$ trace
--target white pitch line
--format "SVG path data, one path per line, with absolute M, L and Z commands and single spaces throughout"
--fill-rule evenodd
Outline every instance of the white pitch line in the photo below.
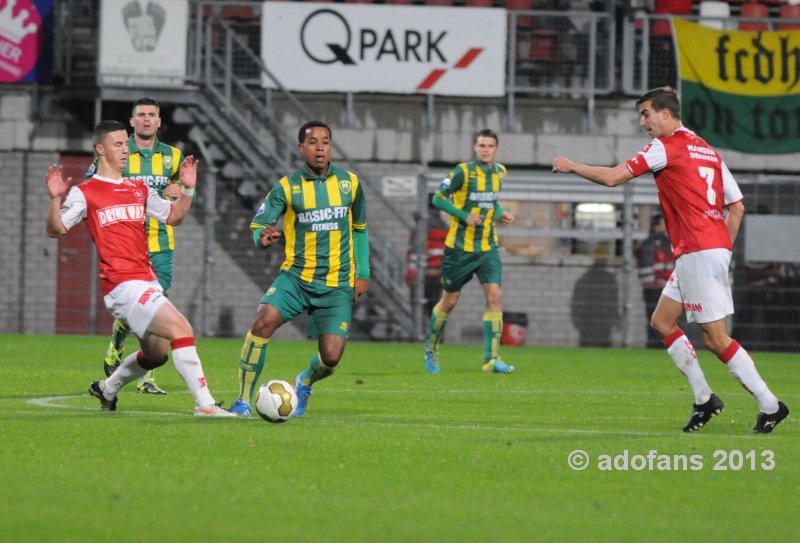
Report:
M 42 407 L 98 412 L 100 411 L 97 406 L 92 407 L 67 405 L 56 403 L 60 401 L 83 398 L 88 398 L 87 395 L 83 394 L 79 395 L 50 396 L 28 399 L 26 403 Z M 139 414 L 169 416 L 186 416 L 186 413 L 154 411 L 128 410 L 126 409 L 120 413 L 129 414 Z
M 508 426 L 465 424 L 446 424 L 410 421 L 402 423 L 361 419 L 311 418 L 304 418 L 302 424 L 311 424 L 320 425 L 333 424 L 388 427 L 407 427 L 424 428 L 438 430 L 466 430 L 499 432 L 503 431 L 542 434 L 595 435 L 646 437 L 668 437 L 681 434 L 677 430 L 673 432 L 612 431 L 589 429 L 563 428 L 550 428 L 522 426 Z M 87 398 L 86 394 L 76 395 L 50 396 L 27 399 L 26 403 L 42 407 L 98 412 L 97 407 L 76 406 L 53 403 L 72 399 Z M 125 409 L 118 414 L 158 415 L 163 416 L 176 416 L 185 417 L 191 413 L 174 412 L 129 410 Z M 716 438 L 722 438 L 751 439 L 760 437 L 742 433 L 733 434 L 711 434 Z M 372 415 L 367 413 L 366 417 L 386 417 L 387 415 L 376 414 Z M 259 420 L 255 417 L 237 418 L 239 420 Z

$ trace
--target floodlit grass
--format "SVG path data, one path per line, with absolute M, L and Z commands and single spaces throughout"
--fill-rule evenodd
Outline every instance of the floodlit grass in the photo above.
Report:
M 695 435 L 680 432 L 690 413 L 692 394 L 663 351 L 506 347 L 502 357 L 517 367 L 515 375 L 482 375 L 480 346 L 442 346 L 442 374 L 430 376 L 423 371 L 421 345 L 350 343 L 338 373 L 315 386 L 306 416 L 276 426 L 258 419 L 199 419 L 191 417 L 192 400 L 170 363 L 158 372 L 158 382 L 170 395 L 159 397 L 138 395 L 131 384 L 120 395 L 118 413 L 100 413 L 97 400 L 86 395 L 87 383 L 102 376 L 100 357 L 107 341 L 104 337 L 0 336 L 0 540 L 41 542 L 384 541 L 517 541 L 797 541 L 800 482 L 800 432 L 791 417 L 768 436 L 751 435 L 757 405 L 709 352 L 700 354 L 709 382 L 726 403 L 726 411 Z M 197 343 L 213 395 L 229 405 L 235 398 L 240 340 L 203 339 Z M 757 354 L 758 367 L 770 385 L 795 413 L 800 413 L 800 362 L 795 355 Z M 316 349 L 312 342 L 276 341 L 270 345 L 268 365 L 262 378 L 294 379 Z M 589 453 L 589 467 L 577 472 L 566 464 L 571 450 Z M 659 470 L 657 461 L 672 465 L 675 456 L 693 457 L 695 469 Z M 601 470 L 598 463 L 610 463 L 622 467 L 627 453 L 628 469 Z M 648 452 L 654 457 L 652 470 L 645 468 Z M 774 469 L 766 470 L 772 453 Z

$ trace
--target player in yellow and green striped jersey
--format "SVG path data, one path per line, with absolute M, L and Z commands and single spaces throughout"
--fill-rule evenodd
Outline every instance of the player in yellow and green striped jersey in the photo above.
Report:
M 122 173 L 125 178 L 143 180 L 163 198 L 176 198 L 180 195 L 179 168 L 183 160 L 182 152 L 174 147 L 164 144 L 157 139 L 157 131 L 161 124 L 160 109 L 158 102 L 151 98 L 141 98 L 134 102 L 130 121 L 133 131 L 129 138 L 129 159 Z M 172 282 L 174 241 L 173 227 L 160 222 L 152 218 L 146 218 L 146 225 L 148 248 L 151 262 L 164 292 L 168 294 Z M 104 361 L 104 369 L 109 376 L 121 362 L 126 338 L 131 331 L 121 321 L 115 320 L 112 335 Z M 155 370 L 150 370 L 138 383 L 137 390 L 142 393 L 157 394 L 167 394 L 154 382 Z M 96 160 L 87 172 L 86 178 L 95 174 Z
M 278 275 L 261 300 L 257 316 L 244 341 L 239 366 L 240 394 L 229 411 L 242 416 L 249 416 L 257 382 L 266 362 L 268 344 L 275 329 L 305 311 L 309 314 L 308 335 L 318 338 L 318 352 L 313 355 L 307 369 L 295 377 L 298 404 L 295 417 L 305 412 L 313 383 L 330 376 L 341 360 L 350 330 L 353 303 L 368 290 L 370 274 L 365 197 L 357 176 L 330 163 L 332 130 L 322 121 L 310 121 L 302 126 L 298 135 L 298 149 L 305 159 L 304 167 L 282 178 L 269 192 L 250 225 L 256 247 L 267 248 L 278 242 L 283 235 L 274 225 L 282 215 L 285 240 L 285 258 Z
M 502 268 L 494 222 L 499 219 L 505 224 L 512 224 L 515 216 L 503 210 L 498 201 L 503 179 L 508 175 L 505 166 L 494 161 L 499 141 L 495 132 L 485 129 L 478 133 L 474 142 L 475 157 L 473 161 L 458 164 L 442 182 L 432 201 L 433 205 L 451 215 L 451 223 L 445 243 L 442 271 L 443 295 L 433 310 L 424 349 L 426 370 L 431 373 L 440 373 L 438 349 L 448 316 L 455 307 L 463 287 L 475 274 L 482 285 L 486 299 L 486 309 L 483 316 L 485 348 L 482 370 L 487 373 L 511 373 L 515 368 L 503 362 L 498 355 L 499 342 L 502 330 L 501 288 Z

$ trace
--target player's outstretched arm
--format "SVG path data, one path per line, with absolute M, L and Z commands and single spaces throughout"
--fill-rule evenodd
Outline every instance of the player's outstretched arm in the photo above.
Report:
M 626 163 L 621 163 L 613 167 L 593 166 L 577 163 L 565 157 L 556 157 L 553 162 L 552 169 L 553 173 L 572 173 L 595 183 L 610 187 L 614 187 L 623 184 L 633 178 L 633 174 L 628 170 Z
M 46 217 L 46 232 L 49 237 L 58 237 L 64 235 L 67 231 L 62 222 L 60 212 L 61 204 L 69 189 L 72 178 L 68 178 L 66 182 L 63 180 L 62 171 L 61 164 L 49 166 L 45 179 L 50 199 Z

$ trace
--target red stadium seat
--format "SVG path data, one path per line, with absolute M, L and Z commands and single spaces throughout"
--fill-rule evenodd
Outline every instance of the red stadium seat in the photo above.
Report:
M 464 5 L 467 7 L 493 7 L 493 0 L 465 0 Z
M 799 22 L 785 23 L 778 23 L 778 30 L 787 30 L 800 28 L 800 4 L 781 4 L 779 14 L 781 19 L 797 19 Z
M 424 4 L 430 6 L 452 6 L 453 4 L 453 0 L 424 0 Z
M 740 11 L 740 17 L 754 17 L 765 18 L 769 16 L 769 10 L 766 5 L 753 1 L 752 1 L 742 4 Z M 741 21 L 739 25 L 739 30 L 758 31 L 769 31 L 769 23 L 765 21 L 760 22 L 752 21 Z
M 507 10 L 518 11 L 524 10 L 528 11 L 534 9 L 534 4 L 533 0 L 505 0 L 505 7 Z M 518 28 L 528 28 L 532 26 L 533 18 L 528 15 L 518 15 L 516 18 Z
M 533 30 L 530 43 L 529 60 L 536 62 L 556 62 L 559 60 L 558 47 L 559 31 L 555 29 L 543 28 Z
M 692 15 L 693 0 L 656 0 L 653 12 L 656 15 Z M 667 36 L 671 35 L 671 27 L 668 19 L 657 19 L 653 24 L 651 32 L 653 36 Z

